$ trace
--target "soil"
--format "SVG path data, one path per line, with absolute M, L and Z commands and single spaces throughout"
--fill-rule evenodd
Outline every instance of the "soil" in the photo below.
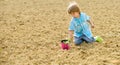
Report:
M 71 0 L 0 0 L 0 65 L 119 65 L 120 63 L 120 19 L 120 0 L 75 0 L 79 5 L 82 12 L 84 12 L 91 17 L 91 21 L 93 21 L 95 25 L 95 28 L 92 28 L 93 35 L 96 36 L 100 36 L 104 39 L 104 43 L 100 43 L 94 42 L 96 43 L 88 44 L 84 43 L 79 46 L 75 46 L 74 43 L 68 44 L 70 45 L 70 49 L 68 50 L 64 50 L 60 48 L 60 41 L 68 36 L 68 28 L 71 17 L 67 12 L 67 9 L 66 11 L 68 5 Z

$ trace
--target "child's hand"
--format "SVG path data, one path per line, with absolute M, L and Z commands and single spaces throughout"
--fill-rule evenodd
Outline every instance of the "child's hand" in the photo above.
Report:
M 88 21 L 91 25 L 92 29 L 93 28 L 95 27 L 93 22 L 89 20 Z
M 93 23 L 91 26 L 93 29 L 95 27 Z

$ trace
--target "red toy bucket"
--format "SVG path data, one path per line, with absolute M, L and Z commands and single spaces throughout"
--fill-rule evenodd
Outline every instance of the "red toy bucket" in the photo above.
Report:
M 70 46 L 69 47 L 69 43 L 65 43 L 69 40 L 61 40 L 61 48 L 64 50 L 69 50 Z

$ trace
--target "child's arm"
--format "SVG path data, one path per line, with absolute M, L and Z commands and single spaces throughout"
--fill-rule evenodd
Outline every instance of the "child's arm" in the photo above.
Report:
M 94 23 L 92 21 L 88 20 L 87 20 L 90 24 L 93 29 L 94 27 Z
M 67 38 L 71 41 L 73 38 L 73 30 L 69 30 L 68 32 L 69 34 L 69 38 Z

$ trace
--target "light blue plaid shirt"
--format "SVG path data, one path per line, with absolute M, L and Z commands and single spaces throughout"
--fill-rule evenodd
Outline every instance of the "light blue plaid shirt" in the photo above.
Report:
M 80 17 L 81 18 L 77 18 L 73 17 L 70 23 L 69 30 L 73 30 L 74 32 L 74 36 L 79 37 L 84 34 L 85 35 L 89 38 L 93 37 L 92 36 L 92 34 L 90 26 L 87 20 L 90 20 L 90 17 L 85 14 L 86 13 L 81 12 Z

